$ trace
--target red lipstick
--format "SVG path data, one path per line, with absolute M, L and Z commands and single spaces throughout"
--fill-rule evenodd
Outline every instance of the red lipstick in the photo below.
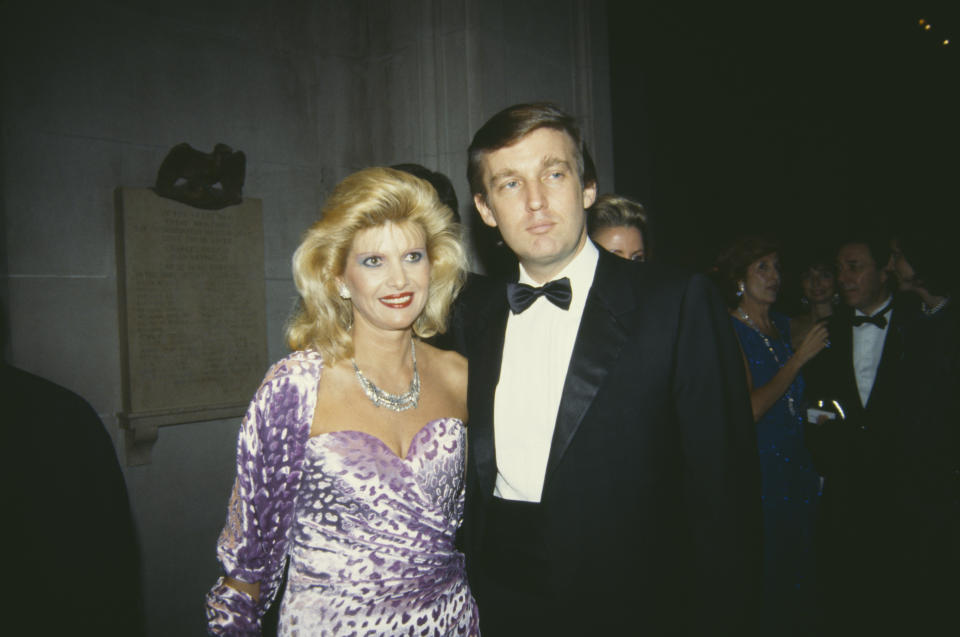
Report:
M 407 307 L 412 303 L 414 294 L 411 292 L 389 295 L 380 298 L 379 301 L 388 307 L 396 309 L 402 309 Z

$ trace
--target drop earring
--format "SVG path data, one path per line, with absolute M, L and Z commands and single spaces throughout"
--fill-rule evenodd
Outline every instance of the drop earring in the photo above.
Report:
M 351 294 L 347 288 L 344 284 L 340 283 L 338 287 L 339 295 L 341 298 L 347 300 L 351 298 Z
M 743 281 L 739 281 L 738 284 L 736 295 L 738 298 L 743 296 L 745 292 L 745 285 Z

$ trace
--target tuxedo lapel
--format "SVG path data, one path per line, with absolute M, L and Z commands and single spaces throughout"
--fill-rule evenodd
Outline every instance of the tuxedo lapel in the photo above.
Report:
M 902 318 L 903 308 L 899 312 L 895 306 L 885 339 L 880 361 L 872 388 L 868 405 L 874 405 L 888 402 L 883 397 L 895 395 L 895 387 L 897 382 L 896 375 L 899 361 L 903 356 L 902 337 Z M 873 403 L 876 398 L 878 403 Z
M 487 497 L 493 493 L 497 470 L 496 465 L 493 422 L 494 418 L 494 400 L 502 362 L 505 331 L 509 309 L 504 285 L 494 285 L 485 296 L 482 307 L 475 310 L 477 314 L 472 333 L 467 336 L 474 342 L 469 349 L 470 356 L 469 401 L 469 457 L 476 467 L 481 495 Z
M 585 415 L 621 351 L 628 334 L 616 316 L 636 306 L 631 292 L 632 288 L 625 279 L 627 275 L 614 260 L 619 259 L 601 251 L 595 275 L 584 309 L 565 381 L 548 459 L 544 485 L 546 490 L 552 473 L 562 458 L 583 420 Z
M 863 411 L 863 404 L 860 400 L 860 390 L 857 386 L 857 373 L 853 363 L 853 324 L 851 320 L 853 314 L 851 310 L 843 317 L 843 332 L 837 344 L 843 363 L 840 379 L 840 399 L 846 398 L 843 405 L 847 412 L 847 418 L 851 413 Z
M 886 334 L 880 362 L 873 383 L 867 405 L 862 404 L 857 383 L 853 351 L 853 334 L 855 329 L 852 324 L 853 311 L 849 310 L 844 316 L 840 333 L 835 337 L 831 332 L 831 340 L 842 360 L 842 373 L 838 379 L 842 406 L 847 412 L 847 418 L 854 412 L 861 413 L 876 400 L 883 403 L 881 397 L 889 393 L 896 381 L 895 376 L 898 361 L 902 355 L 902 318 L 896 312 L 892 315 L 891 322 Z
M 853 340 L 852 311 L 847 308 L 842 308 L 837 311 L 836 319 L 830 323 L 831 362 L 828 367 L 832 380 L 830 384 L 830 398 L 838 400 L 844 412 L 844 417 L 849 418 L 863 409 L 859 396 L 856 379 L 853 356 Z

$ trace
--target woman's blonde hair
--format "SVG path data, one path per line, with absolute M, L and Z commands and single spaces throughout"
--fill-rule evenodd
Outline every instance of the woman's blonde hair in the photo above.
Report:
M 339 297 L 338 277 L 342 276 L 354 239 L 359 232 L 391 222 L 400 226 L 419 228 L 425 236 L 427 255 L 431 266 L 428 296 L 425 307 L 413 325 L 413 332 L 423 339 L 445 331 L 447 316 L 453 301 L 463 284 L 466 262 L 458 228 L 449 209 L 441 203 L 435 190 L 429 183 L 402 171 L 378 167 L 365 169 L 349 176 L 337 185 L 321 211 L 321 219 L 308 229 L 293 256 L 293 277 L 301 299 L 286 329 L 287 344 L 293 350 L 316 348 L 330 364 L 353 355 L 352 333 L 353 309 L 351 300 Z

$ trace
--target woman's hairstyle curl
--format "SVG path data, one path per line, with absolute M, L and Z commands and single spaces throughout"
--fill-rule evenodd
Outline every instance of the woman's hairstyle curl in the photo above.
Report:
M 632 227 L 638 230 L 644 243 L 644 251 L 646 255 L 646 260 L 650 260 L 650 243 L 648 233 L 648 224 L 647 213 L 642 205 L 626 197 L 609 193 L 600 195 L 587 211 L 587 230 L 591 237 L 598 231 L 605 228 L 618 227 Z
M 451 304 L 462 286 L 465 275 L 466 258 L 459 238 L 460 232 L 451 212 L 439 199 L 435 190 L 428 182 L 398 170 L 378 167 L 365 169 L 349 176 L 337 185 L 321 211 L 321 219 L 307 230 L 293 257 L 293 278 L 300 296 L 300 302 L 286 329 L 287 344 L 293 350 L 316 349 L 331 363 L 353 356 L 352 326 L 353 306 L 351 301 L 340 297 L 337 280 L 344 273 L 346 261 L 356 236 L 361 231 L 391 223 L 408 228 L 418 228 L 425 236 L 427 254 L 431 267 L 427 303 L 413 325 L 413 332 L 423 339 L 444 331 Z
M 626 197 L 610 193 L 600 195 L 595 202 L 587 211 L 588 232 L 592 232 L 603 228 L 624 226 L 637 228 L 645 235 L 647 223 L 647 213 L 642 205 Z
M 714 269 L 716 282 L 722 293 L 728 306 L 732 308 L 737 307 L 740 299 L 737 295 L 740 281 L 745 281 L 748 268 L 753 263 L 759 259 L 773 253 L 780 254 L 780 246 L 774 239 L 765 236 L 749 235 L 738 238 L 723 250 L 717 258 Z

